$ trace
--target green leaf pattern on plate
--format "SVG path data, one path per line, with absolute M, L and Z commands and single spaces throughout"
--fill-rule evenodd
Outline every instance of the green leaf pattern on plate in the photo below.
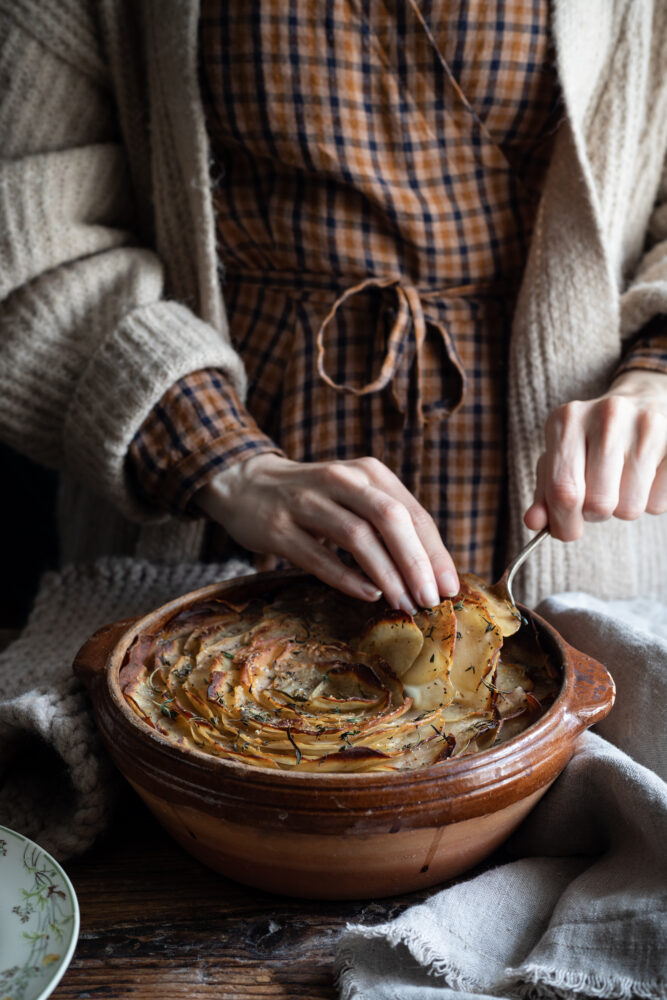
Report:
M 28 952 L 21 965 L 16 965 L 0 970 L 0 999 L 5 1000 L 23 1000 L 28 989 L 37 977 L 43 977 L 46 969 L 61 959 L 62 953 L 71 936 L 71 927 L 74 916 L 71 902 L 65 892 L 58 872 L 46 855 L 33 843 L 26 842 L 23 852 L 23 867 L 25 875 L 25 884 L 21 891 L 22 901 L 11 909 L 20 923 L 31 926 L 20 935 L 27 941 Z M 7 841 L 0 838 L 0 882 L 2 878 L 2 863 L 7 854 Z

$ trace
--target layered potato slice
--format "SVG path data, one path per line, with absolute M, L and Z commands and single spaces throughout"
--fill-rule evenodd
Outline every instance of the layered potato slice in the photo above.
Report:
M 419 710 L 432 710 L 445 707 L 452 701 L 455 693 L 450 676 L 456 642 L 456 618 L 451 601 L 446 600 L 434 608 L 424 610 L 416 616 L 415 621 L 423 635 L 423 645 L 419 653 L 403 677 L 405 689 L 412 699 L 415 707 Z
M 499 628 L 503 637 L 508 637 L 514 634 L 519 628 L 521 624 L 521 615 L 517 608 L 504 597 L 496 592 L 493 586 L 488 584 L 482 579 L 474 574 L 465 573 L 461 575 L 461 594 L 464 596 L 473 594 L 484 601 L 488 611 Z
M 468 595 L 460 598 L 456 605 L 456 617 L 457 637 L 451 669 L 451 681 L 456 691 L 455 702 L 474 710 L 485 710 L 491 707 L 494 693 L 493 677 L 503 638 L 500 629 L 490 613 L 487 605 L 473 595 Z
M 540 667 L 536 672 L 517 660 L 502 663 L 502 639 L 513 630 L 516 618 L 476 577 L 462 576 L 460 595 L 414 616 L 385 607 L 369 621 L 368 606 L 318 584 L 300 582 L 248 602 L 205 601 L 174 616 L 158 633 L 138 636 L 130 650 L 120 677 L 126 698 L 141 722 L 180 746 L 256 766 L 300 771 L 368 771 L 423 767 L 455 756 L 479 751 L 515 734 L 538 717 L 555 692 L 556 679 Z
M 424 645 L 424 634 L 415 619 L 408 612 L 398 609 L 387 609 L 383 614 L 371 620 L 360 636 L 357 647 L 361 650 L 375 653 L 384 659 L 398 677 L 402 677 L 410 668 Z

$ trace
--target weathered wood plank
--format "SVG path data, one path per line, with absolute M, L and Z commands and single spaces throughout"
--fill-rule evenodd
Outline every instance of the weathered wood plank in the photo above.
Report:
M 337 938 L 348 921 L 374 923 L 393 918 L 408 905 L 427 897 L 429 891 L 382 901 L 324 902 L 285 898 L 247 888 L 206 869 L 166 836 L 137 798 L 128 794 L 109 834 L 89 854 L 66 865 L 81 905 L 81 934 L 74 960 L 54 994 L 55 1000 L 91 1000 L 108 997 L 136 1000 L 335 1000 L 336 995 L 331 970 Z

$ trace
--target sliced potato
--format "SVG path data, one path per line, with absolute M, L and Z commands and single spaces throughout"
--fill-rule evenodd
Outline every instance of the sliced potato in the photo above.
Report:
M 500 628 L 503 637 L 507 637 L 515 633 L 521 625 L 521 612 L 503 596 L 494 591 L 494 588 L 479 577 L 470 573 L 463 573 L 461 577 L 462 584 L 467 586 L 471 592 L 475 592 L 485 600 L 491 615 Z M 462 592 L 465 592 L 465 587 L 462 587 Z
M 451 601 L 445 600 L 437 607 L 420 613 L 415 619 L 424 636 L 422 649 L 412 666 L 402 679 L 406 693 L 412 698 L 414 707 L 419 711 L 439 709 L 451 703 L 456 691 L 450 681 L 450 672 L 456 640 L 456 618 Z
M 362 634 L 358 643 L 359 650 L 380 656 L 386 661 L 397 676 L 402 678 L 412 666 L 424 643 L 424 636 L 412 616 L 407 611 L 387 609 L 382 616 L 374 618 Z
M 516 623 L 511 608 L 500 606 L 483 582 L 467 574 L 455 604 L 447 600 L 414 616 L 389 609 L 368 623 L 364 603 L 333 595 L 327 588 L 302 582 L 281 592 L 279 601 L 254 599 L 247 607 L 207 601 L 174 617 L 157 635 L 144 634 L 131 648 L 123 675 L 124 695 L 140 720 L 174 743 L 250 765 L 315 772 L 413 769 L 439 763 L 448 757 L 477 752 L 511 736 L 534 721 L 554 696 L 560 676 L 538 657 L 526 660 L 522 643 L 516 639 L 505 666 L 499 660 L 503 637 Z
M 446 706 L 451 702 L 455 694 L 454 688 L 438 677 L 426 683 L 414 684 L 404 684 L 404 690 L 407 696 L 412 699 L 413 706 L 418 712 L 435 710 Z
M 502 635 L 497 625 L 488 619 L 482 606 L 462 597 L 455 605 L 457 636 L 450 673 L 450 680 L 456 690 L 455 701 L 468 707 L 472 710 L 488 707 L 491 703 L 492 689 L 487 678 L 493 671 L 497 654 L 502 644 Z

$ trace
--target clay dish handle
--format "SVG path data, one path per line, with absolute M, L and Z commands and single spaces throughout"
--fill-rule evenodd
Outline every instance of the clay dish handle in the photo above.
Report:
M 606 667 L 598 661 L 574 648 L 561 639 L 562 644 L 566 647 L 567 657 L 574 671 L 574 686 L 569 711 L 580 732 L 600 721 L 607 716 L 614 704 L 616 692 L 614 681 Z
M 75 674 L 84 684 L 90 692 L 99 683 L 103 676 L 109 659 L 122 636 L 138 619 L 134 617 L 121 620 L 102 627 L 95 632 L 84 644 L 77 653 L 73 663 L 73 670 Z

